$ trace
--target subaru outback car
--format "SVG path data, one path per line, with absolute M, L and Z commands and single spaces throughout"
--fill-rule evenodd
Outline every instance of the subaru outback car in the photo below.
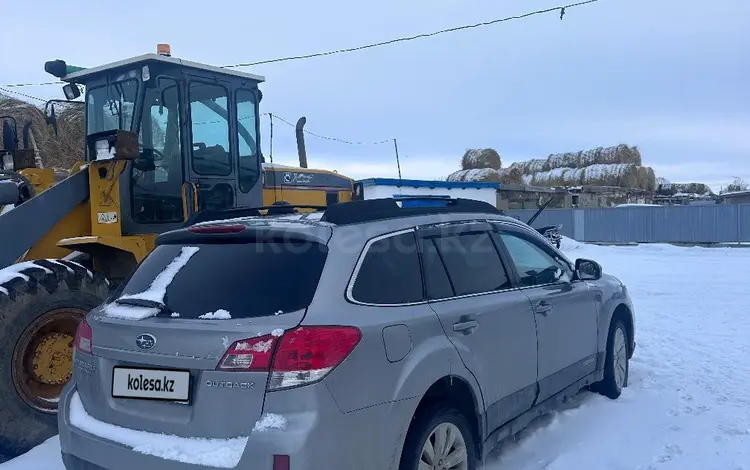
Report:
M 453 198 L 440 207 L 401 207 L 396 199 L 381 199 L 330 205 L 323 213 L 238 218 L 200 222 L 160 236 L 155 249 L 105 303 L 90 313 L 75 338 L 74 375 L 62 394 L 58 420 L 63 460 L 67 469 L 194 469 L 231 468 L 259 470 L 409 470 L 442 469 L 474 470 L 497 444 L 585 387 L 616 399 L 627 384 L 629 360 L 635 347 L 633 307 L 625 286 L 590 259 L 569 260 L 534 229 L 481 202 Z

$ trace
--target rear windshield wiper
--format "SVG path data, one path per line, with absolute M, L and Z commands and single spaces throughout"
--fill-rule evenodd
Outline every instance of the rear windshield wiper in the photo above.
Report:
M 149 300 L 145 299 L 131 298 L 122 298 L 115 300 L 115 304 L 116 303 L 120 305 L 125 305 L 146 308 L 154 308 L 159 310 L 159 316 L 164 315 L 170 315 L 173 313 L 166 304 L 156 301 Z

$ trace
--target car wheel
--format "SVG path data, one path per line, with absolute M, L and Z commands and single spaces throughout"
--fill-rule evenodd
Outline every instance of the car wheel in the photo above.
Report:
M 628 336 L 624 323 L 620 319 L 615 319 L 611 324 L 607 342 L 607 347 L 604 371 L 604 377 L 602 381 L 596 384 L 595 391 L 611 399 L 617 399 L 621 394 L 623 388 L 627 387 L 629 371 Z
M 468 419 L 459 411 L 450 407 L 436 407 L 416 417 L 407 436 L 401 461 L 400 470 L 476 470 L 475 440 Z

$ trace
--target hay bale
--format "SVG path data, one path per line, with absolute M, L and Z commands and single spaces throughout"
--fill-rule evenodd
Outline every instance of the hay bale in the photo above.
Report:
M 522 162 L 515 162 L 511 164 L 509 168 L 519 171 L 523 175 L 529 175 L 540 172 L 544 171 L 549 170 L 548 164 L 546 159 L 533 159 L 528 161 Z
M 600 147 L 577 152 L 553 154 L 547 158 L 547 167 L 545 170 L 568 167 L 577 168 L 598 164 L 609 164 L 626 163 L 638 166 L 642 166 L 642 160 L 640 152 L 636 146 L 630 146 L 623 144 L 606 148 Z
M 519 171 L 508 168 L 503 169 L 483 168 L 477 169 L 469 169 L 456 171 L 447 177 L 445 181 L 454 182 L 497 182 L 503 184 L 522 184 L 522 175 Z
M 511 164 L 510 168 L 521 172 L 520 179 L 524 184 L 529 184 L 549 186 L 568 186 L 591 185 L 616 186 L 652 190 L 656 187 L 654 171 L 650 168 L 641 167 L 643 161 L 637 146 L 620 145 L 603 148 L 599 147 L 582 151 L 551 154 L 545 159 L 535 159 Z
M 642 161 L 640 152 L 636 146 L 631 147 L 624 144 L 605 148 L 601 147 L 582 151 L 553 154 L 549 155 L 546 159 L 534 159 L 523 162 L 518 162 L 511 164 L 511 167 L 521 168 L 523 175 L 528 175 L 560 168 L 580 168 L 597 164 L 607 164 L 626 163 L 638 166 L 642 166 Z
M 655 187 L 655 176 L 652 169 L 641 167 L 631 163 L 616 163 L 614 164 L 597 164 L 576 168 L 556 168 L 551 170 L 535 173 L 525 180 L 530 184 L 544 186 L 576 186 L 587 185 L 612 186 L 643 189 L 648 190 Z
M 554 154 L 549 155 L 546 161 L 544 170 L 551 170 L 557 168 L 577 168 L 585 165 L 582 162 L 583 150 L 578 152 L 573 152 Z
M 449 175 L 446 180 L 450 182 L 474 182 L 495 181 L 499 181 L 500 176 L 498 171 L 492 168 L 475 168 L 471 169 L 467 169 L 459 170 Z
M 504 184 L 524 184 L 523 175 L 519 168 L 515 168 L 511 166 L 507 168 L 502 168 L 498 170 L 499 176 L 499 181 Z
M 47 125 L 43 109 L 30 103 L 6 96 L 0 95 L 0 115 L 9 115 L 15 118 L 18 123 L 19 142 L 22 140 L 22 128 L 27 122 L 32 121 L 31 131 L 44 167 L 67 170 L 77 161 L 83 159 L 84 125 L 83 105 L 62 105 L 56 104 L 55 108 L 58 125 L 58 132 L 56 136 L 52 127 Z
M 639 181 L 641 184 L 640 188 L 652 192 L 656 190 L 656 178 L 654 170 L 650 167 L 638 167 L 641 172 L 639 176 Z
M 461 160 L 461 169 L 464 170 L 489 168 L 497 170 L 501 169 L 501 158 L 498 152 L 490 148 L 486 148 L 484 149 L 467 149 Z
M 710 195 L 714 193 L 710 187 L 702 183 L 667 183 L 661 182 L 655 187 L 658 194 L 666 196 L 673 196 L 677 194 Z

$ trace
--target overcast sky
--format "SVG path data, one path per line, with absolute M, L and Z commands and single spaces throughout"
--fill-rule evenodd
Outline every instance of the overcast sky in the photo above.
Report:
M 493 147 L 503 156 L 503 164 L 555 153 L 625 143 L 641 147 L 645 164 L 673 182 L 701 181 L 718 188 L 737 176 L 750 179 L 750 0 L 602 0 L 593 4 L 568 10 L 562 22 L 555 13 L 358 52 L 260 66 L 245 70 L 265 76 L 263 109 L 293 122 L 304 114 L 310 131 L 347 140 L 370 141 L 398 138 L 404 178 L 440 178 L 456 170 L 466 147 Z M 557 5 L 556 0 L 386 0 L 358 2 L 340 0 L 252 2 L 245 1 L 203 2 L 134 0 L 124 3 L 82 1 L 44 2 L 4 0 L 1 7 L 3 38 L 13 38 L 12 47 L 2 46 L 0 84 L 50 81 L 42 66 L 46 60 L 61 58 L 75 65 L 92 66 L 154 51 L 158 42 L 169 42 L 174 56 L 218 66 L 337 49 L 529 12 Z M 310 166 L 335 169 L 356 178 L 397 175 L 392 145 L 348 145 L 307 137 Z M 274 161 L 281 163 L 296 163 L 294 129 L 277 122 L 274 127 Z M 59 86 L 15 88 L 40 98 L 62 98 Z M 263 121 L 263 153 L 269 154 L 269 125 Z

